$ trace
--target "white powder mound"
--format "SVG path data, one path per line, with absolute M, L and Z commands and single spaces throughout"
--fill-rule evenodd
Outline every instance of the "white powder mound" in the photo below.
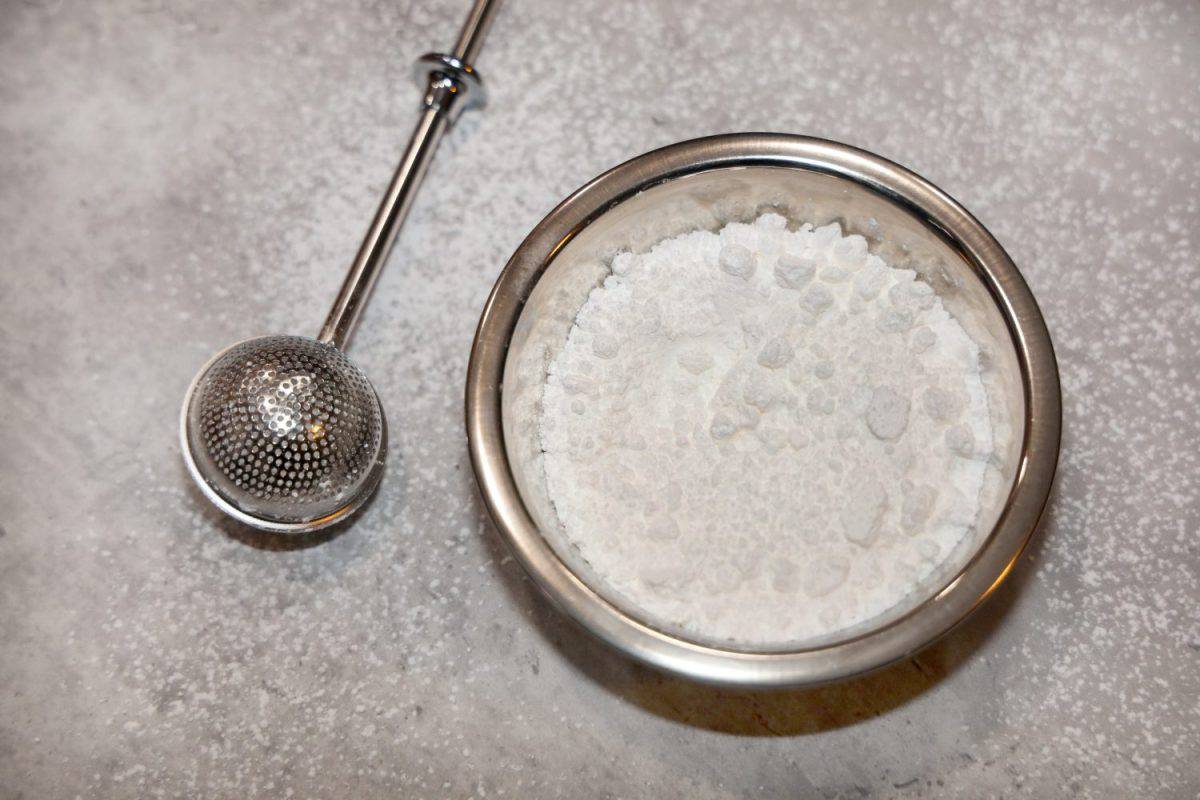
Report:
M 961 542 L 979 516 L 980 494 L 993 440 L 976 345 L 913 271 L 892 268 L 871 253 L 863 236 L 843 236 L 838 224 L 789 231 L 780 215 L 765 214 L 751 224 L 730 224 L 717 233 L 698 231 L 661 242 L 647 253 L 617 255 L 610 275 L 580 310 L 563 349 L 550 367 L 543 398 L 541 429 L 547 487 L 568 543 L 579 551 L 601 582 L 652 621 L 708 639 L 764 646 L 820 636 L 874 617 L 897 604 Z

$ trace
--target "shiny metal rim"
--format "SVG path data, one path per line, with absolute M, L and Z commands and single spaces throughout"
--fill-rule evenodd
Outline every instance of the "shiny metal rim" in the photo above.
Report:
M 865 151 L 826 140 L 782 134 L 747 133 L 716 136 L 684 142 L 647 153 L 610 170 L 573 193 L 539 223 L 510 258 L 485 305 L 473 343 L 466 384 L 466 426 L 472 463 L 488 513 L 517 559 L 550 599 L 583 627 L 626 654 L 662 670 L 707 683 L 752 688 L 812 685 L 859 675 L 914 654 L 953 628 L 986 600 L 1008 576 L 1035 531 L 1049 496 L 1058 458 L 1061 424 L 1061 397 L 1056 359 L 1043 317 L 1025 281 L 1002 247 L 976 219 L 944 192 L 911 171 Z M 648 627 L 606 601 L 579 579 L 548 545 L 523 505 L 507 460 L 501 424 L 501 391 L 507 346 L 526 298 L 557 251 L 587 224 L 612 205 L 657 183 L 692 173 L 737 166 L 773 166 L 820 171 L 863 185 L 905 208 L 952 242 L 985 281 L 1009 328 L 1024 383 L 1025 402 L 1024 441 L 1012 490 L 998 523 L 972 559 L 939 592 L 898 620 L 840 643 L 789 652 L 750 653 L 696 644 Z
M 384 469 L 384 459 L 376 459 L 363 489 L 351 502 L 319 518 L 294 522 L 277 522 L 249 514 L 233 505 L 204 478 L 196 463 L 187 434 L 187 422 L 189 409 L 200 382 L 212 366 L 229 351 L 247 342 L 260 337 L 253 337 L 226 347 L 211 357 L 196 374 L 186 391 L 181 409 L 179 427 L 180 447 L 188 473 L 206 498 L 221 511 L 241 523 L 271 533 L 290 534 L 307 533 L 331 526 L 349 517 L 360 508 L 371 498 L 381 479 Z M 381 431 L 380 454 L 386 454 L 388 443 L 387 417 L 381 413 Z

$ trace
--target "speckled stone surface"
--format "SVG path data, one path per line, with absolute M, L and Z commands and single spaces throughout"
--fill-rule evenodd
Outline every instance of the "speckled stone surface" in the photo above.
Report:
M 1195 798 L 1200 791 L 1200 500 L 1197 489 L 1200 256 L 1200 7 L 1193 3 L 662 2 L 510 0 L 479 63 L 493 89 L 493 107 L 465 119 L 445 143 L 352 348 L 390 413 L 391 461 L 379 498 L 340 536 L 283 547 L 222 521 L 189 485 L 177 448 L 177 406 L 192 374 L 215 349 L 258 332 L 315 332 L 415 117 L 409 59 L 450 39 L 465 4 L 440 0 L 335 3 L 127 0 L 115 2 L 4 2 L 0 27 L 0 744 L 0 798 L 487 797 L 976 797 Z M 1061 362 L 1066 432 L 1058 488 L 1040 538 L 1002 593 L 964 627 L 917 658 L 860 681 L 814 691 L 756 695 L 694 687 L 633 666 L 577 631 L 536 595 L 483 517 L 468 463 L 461 420 L 462 382 L 474 324 L 496 272 L 530 227 L 565 194 L 603 169 L 655 146 L 711 132 L 758 129 L 812 133 L 870 148 L 920 171 L 971 208 L 1010 250 L 1043 305 Z

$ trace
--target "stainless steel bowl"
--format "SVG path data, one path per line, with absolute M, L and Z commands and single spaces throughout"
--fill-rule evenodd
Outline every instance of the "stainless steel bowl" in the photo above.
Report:
M 587 629 L 625 653 L 657 668 L 708 683 L 757 688 L 808 685 L 854 676 L 916 653 L 959 623 L 1001 585 L 1035 531 L 1050 492 L 1059 449 L 1061 404 L 1057 365 L 1045 324 L 1033 296 L 1010 258 L 984 227 L 950 197 L 914 173 L 875 155 L 835 142 L 781 134 L 734 134 L 684 142 L 642 155 L 605 173 L 575 192 L 539 223 L 509 260 L 486 303 L 473 346 L 466 388 L 466 422 L 472 463 L 489 513 L 517 559 L 552 600 Z M 769 209 L 797 222 L 840 222 L 845 230 L 866 236 L 873 250 L 894 266 L 916 268 L 984 351 L 993 424 L 1008 432 L 1010 445 L 992 464 L 976 535 L 911 593 L 908 599 L 879 617 L 819 639 L 760 647 L 701 640 L 682 631 L 657 628 L 605 587 L 565 541 L 545 489 L 537 433 L 540 394 L 546 370 L 590 290 L 606 277 L 608 260 L 619 250 L 643 250 L 666 236 L 748 220 Z

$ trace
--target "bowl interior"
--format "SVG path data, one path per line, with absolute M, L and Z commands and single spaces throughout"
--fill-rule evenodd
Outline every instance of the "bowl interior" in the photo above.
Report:
M 815 165 L 810 168 L 791 166 L 729 166 L 683 175 L 654 184 L 598 213 L 550 256 L 528 295 L 509 344 L 504 368 L 501 416 L 508 463 L 525 508 L 558 558 L 598 595 L 628 617 L 672 637 L 697 644 L 748 653 L 790 652 L 830 646 L 886 625 L 933 598 L 956 577 L 984 541 L 1003 512 L 1016 477 L 1023 441 L 1025 406 L 1022 376 L 1013 337 L 988 282 L 951 236 L 876 189 Z M 914 269 L 937 292 L 946 308 L 979 346 L 992 423 L 1000 448 L 988 466 L 978 519 L 960 545 L 899 604 L 871 619 L 817 639 L 740 644 L 708 640 L 650 619 L 604 582 L 565 537 L 547 490 L 539 434 L 542 392 L 548 367 L 564 345 L 577 313 L 591 291 L 609 275 L 612 256 L 622 251 L 643 252 L 664 238 L 695 230 L 717 230 L 732 221 L 749 222 L 768 210 L 783 215 L 791 225 L 839 223 L 845 232 L 865 236 L 873 252 L 892 266 Z

